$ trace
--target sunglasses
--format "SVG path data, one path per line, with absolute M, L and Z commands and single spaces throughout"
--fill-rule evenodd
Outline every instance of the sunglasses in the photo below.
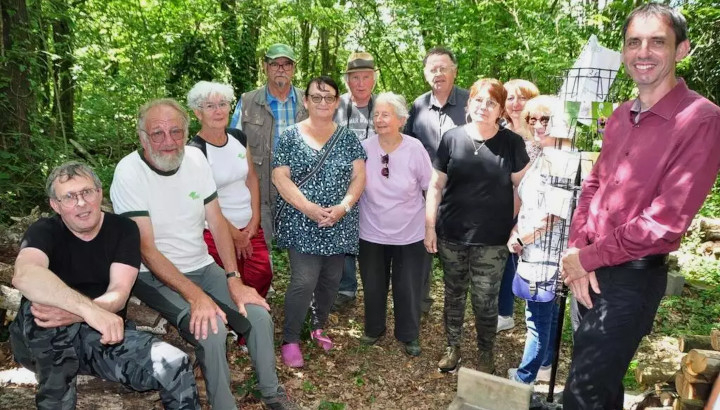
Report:
M 383 164 L 383 168 L 381 170 L 381 175 L 385 177 L 385 178 L 389 178 L 389 173 L 390 173 L 388 165 L 389 163 L 389 154 L 386 154 L 381 156 L 381 163 Z
M 534 117 L 528 117 L 526 120 L 529 125 L 533 126 L 539 121 L 543 126 L 547 126 L 549 122 L 550 118 L 550 116 L 542 116 L 538 118 Z

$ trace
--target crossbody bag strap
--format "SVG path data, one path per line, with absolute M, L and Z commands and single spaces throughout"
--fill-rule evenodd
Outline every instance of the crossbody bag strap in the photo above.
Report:
M 340 137 L 339 133 L 341 125 L 338 128 L 329 142 L 330 144 L 325 152 L 306 176 L 299 181 L 296 185 L 299 189 L 300 188 L 305 185 L 320 169 L 333 149 Z M 282 212 L 285 208 L 288 203 L 284 200 L 275 214 L 274 223 L 276 225 Z M 278 228 L 275 226 L 275 231 Z

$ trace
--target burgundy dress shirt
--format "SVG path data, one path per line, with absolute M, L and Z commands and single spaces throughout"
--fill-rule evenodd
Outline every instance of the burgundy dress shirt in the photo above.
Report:
M 627 102 L 617 108 L 607 121 L 602 150 L 597 162 L 583 184 L 571 226 L 569 245 L 580 249 L 579 256 L 581 264 L 586 271 L 620 264 L 649 255 L 667 253 L 677 249 L 683 235 L 714 184 L 720 165 L 720 108 L 687 87 L 683 80 L 679 79 L 678 84 L 651 108 L 638 114 L 639 102 Z

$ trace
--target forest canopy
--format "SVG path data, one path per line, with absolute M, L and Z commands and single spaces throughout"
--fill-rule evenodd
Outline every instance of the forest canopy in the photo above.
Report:
M 2 38 L 0 57 L 0 224 L 44 202 L 43 181 L 49 169 L 66 160 L 79 158 L 93 164 L 108 188 L 116 162 L 136 147 L 135 117 L 138 107 L 151 98 L 170 96 L 183 102 L 190 87 L 199 80 L 213 80 L 231 83 L 237 96 L 264 83 L 261 61 L 266 48 L 277 41 L 291 45 L 298 56 L 294 84 L 303 86 L 308 78 L 324 73 L 340 80 L 349 53 L 360 50 L 371 52 L 381 73 L 375 91 L 396 91 L 411 100 L 428 89 L 422 76 L 422 58 L 428 49 L 440 45 L 453 49 L 458 59 L 458 85 L 468 87 L 476 78 L 495 77 L 503 81 L 520 77 L 535 82 L 543 93 L 557 93 L 564 71 L 569 68 L 592 33 L 605 46 L 619 51 L 623 20 L 639 1 L 545 0 L 205 0 L 0 0 Z M 716 63 L 720 50 L 720 3 L 709 0 L 670 2 L 687 16 L 692 52 L 678 70 L 692 88 L 716 102 L 720 99 L 720 66 Z M 720 209 L 717 186 L 703 212 L 717 215 Z M 622 89 L 617 98 L 630 98 L 633 91 L 631 85 Z

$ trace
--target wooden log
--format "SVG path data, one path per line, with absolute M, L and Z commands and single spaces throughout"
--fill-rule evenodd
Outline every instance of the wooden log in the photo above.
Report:
M 682 372 L 678 372 L 676 376 L 675 383 L 676 390 L 681 398 L 693 400 L 705 400 L 709 395 L 711 389 L 711 385 L 707 383 L 691 383 L 686 380 Z
M 10 310 L 14 311 L 18 311 L 21 302 L 22 294 L 18 290 L 4 285 L 0 285 L 0 309 Z
M 710 384 L 712 380 L 708 378 L 701 374 L 694 374 L 694 375 L 690 373 L 690 369 L 686 366 L 682 366 L 681 369 L 685 379 L 686 380 L 691 383 L 699 383 Z
M 710 336 L 711 338 L 711 346 L 713 350 L 720 351 L 720 329 L 713 329 Z
M 707 350 L 693 349 L 688 353 L 687 366 L 693 372 L 690 374 L 701 374 L 710 380 L 716 376 L 720 371 L 720 352 L 712 350 Z
M 684 353 L 688 353 L 691 349 L 698 349 L 707 350 L 712 348 L 711 343 L 711 337 L 703 335 L 686 335 L 678 338 L 678 342 L 679 350 Z
M 720 240 L 720 219 L 702 218 L 700 221 L 700 228 L 702 232 L 703 239 L 706 241 L 716 241 Z
M 652 386 L 657 383 L 663 383 L 672 381 L 677 370 L 677 365 L 665 362 L 659 362 L 661 363 L 645 364 L 639 364 L 634 371 L 636 381 L 641 385 L 648 387 Z
M 704 406 L 704 402 L 701 400 L 692 400 L 680 398 L 674 402 L 673 406 L 673 410 L 703 410 Z

